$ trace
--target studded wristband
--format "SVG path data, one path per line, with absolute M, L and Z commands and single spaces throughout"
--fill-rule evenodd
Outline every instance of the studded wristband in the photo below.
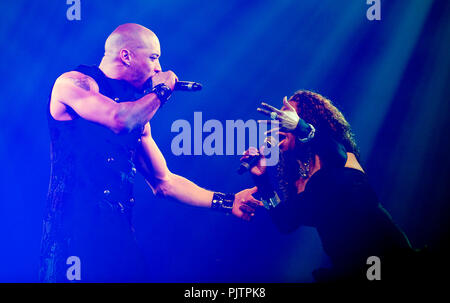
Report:
M 316 131 L 313 125 L 309 123 L 307 123 L 301 119 L 300 119 L 295 130 L 294 129 L 294 133 L 299 141 L 303 143 L 309 142 L 310 140 L 314 138 L 315 132 Z
M 167 102 L 167 101 L 170 97 L 172 93 L 172 91 L 168 86 L 163 83 L 161 83 L 157 85 L 150 91 L 156 94 L 161 103 L 161 106 Z
M 220 211 L 227 213 L 231 213 L 232 211 L 235 195 L 233 194 L 225 194 L 217 192 L 216 191 L 213 195 L 211 206 L 212 209 Z
M 277 193 L 274 191 L 271 197 L 265 198 L 263 197 L 261 200 L 265 208 L 269 210 L 275 208 L 281 201 Z

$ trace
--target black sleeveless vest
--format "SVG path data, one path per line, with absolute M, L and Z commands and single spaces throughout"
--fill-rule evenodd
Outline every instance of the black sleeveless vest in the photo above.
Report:
M 117 254 L 126 261 L 135 253 L 133 229 L 131 222 L 131 210 L 134 203 L 133 188 L 136 171 L 133 160 L 143 129 L 138 129 L 128 134 L 116 134 L 106 127 L 86 120 L 78 116 L 71 121 L 57 121 L 51 115 L 48 107 L 47 112 L 51 143 L 51 174 L 43 225 L 43 235 L 41 247 L 41 256 L 40 279 L 44 281 L 67 281 L 65 275 L 67 268 L 66 261 L 67 257 L 78 254 L 82 255 L 86 262 L 80 257 L 82 264 L 90 268 L 88 273 L 93 280 L 99 279 L 109 281 L 106 271 L 117 262 Z M 117 102 L 138 100 L 143 95 L 126 81 L 107 78 L 98 67 L 81 65 L 74 70 L 94 78 L 99 87 L 99 92 Z M 99 264 L 103 262 L 107 255 L 110 259 L 102 270 Z M 130 267 L 123 270 L 130 273 Z

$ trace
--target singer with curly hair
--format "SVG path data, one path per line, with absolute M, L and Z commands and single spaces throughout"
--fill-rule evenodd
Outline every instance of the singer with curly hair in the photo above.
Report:
M 288 233 L 303 225 L 316 227 L 325 252 L 330 258 L 333 268 L 314 270 L 313 275 L 317 281 L 367 280 L 368 258 L 374 256 L 379 258 L 383 269 L 383 279 L 395 278 L 404 268 L 406 262 L 399 262 L 400 259 L 407 260 L 412 252 L 410 244 L 403 232 L 394 224 L 389 214 L 379 202 L 359 161 L 359 153 L 349 124 L 341 113 L 330 100 L 315 92 L 300 90 L 288 99 L 284 98 L 281 110 L 264 103 L 258 111 L 272 118 L 261 122 L 277 124 L 268 132 L 278 132 L 281 140 L 279 146 L 281 152 L 279 164 L 275 167 L 266 167 L 263 153 L 252 147 L 244 155 L 243 159 L 254 156 L 260 157 L 258 164 L 251 171 L 263 201 L 277 227 L 283 232 Z M 278 182 L 270 182 L 271 177 Z

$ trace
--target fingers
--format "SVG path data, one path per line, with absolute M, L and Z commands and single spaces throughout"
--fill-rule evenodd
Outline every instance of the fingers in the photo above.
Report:
M 283 113 L 283 112 L 272 106 L 263 102 L 262 101 L 261 106 L 264 108 L 257 108 L 257 111 L 268 116 L 272 116 L 272 113 L 276 113 L 278 115 L 282 115 Z M 274 120 L 276 119 L 274 118 L 273 118 Z
M 253 197 L 251 197 L 251 200 L 246 203 L 256 210 L 259 207 L 263 206 L 263 203 L 262 202 L 258 200 Z
M 263 102 L 260 104 L 265 108 L 273 112 L 276 112 L 278 114 L 282 114 L 282 111 L 281 111 L 274 107 L 270 105 Z
M 265 145 L 262 145 L 260 148 L 259 152 L 261 156 L 261 158 L 265 158 L 264 153 L 265 155 L 265 147 L 266 149 Z
M 242 214 L 240 217 L 244 220 L 246 221 L 250 221 L 254 216 L 254 211 L 248 211 L 248 208 L 246 208 L 242 206 L 239 209 L 241 210 Z
M 255 187 L 251 188 L 250 189 L 250 193 L 252 194 L 256 192 L 257 192 L 258 189 L 256 185 Z
M 274 124 L 279 125 L 280 123 L 280 121 L 276 120 L 257 120 L 258 123 L 265 124 Z
M 269 133 L 274 133 L 278 135 L 278 136 L 282 135 L 281 136 L 287 137 L 288 133 L 280 130 L 282 129 L 278 127 L 276 128 L 274 128 L 269 130 L 264 133 L 266 135 L 271 134 Z M 264 152 L 260 151 L 261 154 L 264 154 L 262 153 Z
M 240 158 L 240 162 L 241 161 L 248 158 L 252 156 L 258 156 L 259 154 L 259 153 L 258 149 L 254 147 L 250 147 L 249 149 L 244 152 L 242 157 Z
M 243 156 L 250 155 L 257 155 L 258 151 L 258 149 L 254 147 L 249 147 L 249 149 L 244 152 L 243 155 Z
M 255 212 L 258 207 L 263 206 L 263 203 L 252 196 L 250 194 L 250 196 L 247 201 L 242 201 L 240 206 L 239 207 L 240 210 L 244 212 L 253 213 Z
M 283 103 L 289 110 L 294 111 L 295 111 L 295 108 L 288 102 L 287 97 L 286 95 L 283 99 Z
M 270 116 L 271 112 L 265 109 L 259 108 L 257 108 L 257 111 L 268 116 Z
M 265 132 L 264 135 L 266 135 L 273 132 L 279 132 L 280 128 L 281 127 L 275 127 Z
M 254 213 L 255 212 L 255 208 L 251 207 L 250 206 L 246 204 L 242 204 L 239 208 L 242 212 L 250 214 L 250 213 Z
M 257 148 L 255 147 L 250 147 L 249 149 L 250 155 L 258 155 L 258 153 L 259 153 Z
M 247 205 L 256 210 L 258 207 L 263 205 L 261 201 L 258 200 L 253 197 L 250 197 L 249 200 L 244 203 L 246 205 Z
M 239 217 L 246 221 L 250 221 L 251 219 L 254 215 L 257 208 L 263 206 L 262 202 L 254 198 L 251 194 L 255 193 L 257 191 L 257 187 L 256 186 L 247 190 L 247 193 L 250 193 L 250 195 L 247 195 L 245 199 L 238 200 L 240 205 L 239 204 L 239 209 L 242 213 Z

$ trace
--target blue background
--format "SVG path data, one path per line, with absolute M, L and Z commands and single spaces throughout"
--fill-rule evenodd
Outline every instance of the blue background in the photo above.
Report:
M 146 26 L 158 34 L 162 50 L 161 63 L 164 70 L 173 69 L 181 79 L 202 82 L 205 88 L 199 93 L 176 93 L 152 120 L 152 132 L 172 171 L 188 178 L 203 187 L 224 192 L 236 192 L 252 185 L 250 176 L 237 176 L 238 156 L 174 156 L 169 147 L 175 134 L 170 132 L 172 121 L 183 118 L 193 123 L 193 111 L 202 111 L 203 119 L 234 120 L 261 119 L 255 108 L 263 100 L 280 107 L 282 98 L 302 88 L 316 91 L 332 99 L 343 112 L 352 126 L 361 149 L 363 165 L 380 199 L 415 247 L 427 245 L 435 252 L 442 252 L 448 236 L 449 166 L 448 122 L 450 87 L 449 82 L 450 2 L 437 0 L 381 1 L 381 21 L 367 21 L 365 0 L 341 1 L 332 0 L 274 1 L 176 1 L 115 1 L 81 0 L 81 21 L 68 21 L 66 17 L 67 1 L 0 1 L 0 35 L 2 43 L 0 129 L 0 163 L 2 178 L 0 189 L 0 282 L 36 282 L 37 278 L 42 217 L 49 177 L 49 137 L 46 120 L 47 98 L 54 80 L 62 73 L 80 64 L 100 64 L 106 37 L 121 23 L 133 22 Z M 314 228 L 302 227 L 290 235 L 280 235 L 264 211 L 259 211 L 251 224 L 214 212 L 155 198 L 140 176 L 136 185 L 135 223 L 139 240 L 149 260 L 152 281 L 171 282 L 312 282 L 311 270 L 329 265 Z

